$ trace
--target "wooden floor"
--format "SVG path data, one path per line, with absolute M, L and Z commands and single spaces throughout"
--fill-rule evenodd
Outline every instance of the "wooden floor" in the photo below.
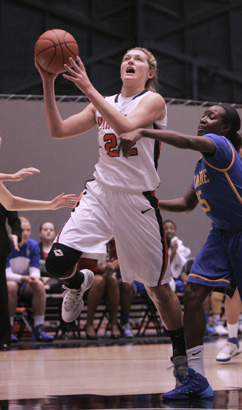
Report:
M 171 344 L 165 339 L 148 345 L 146 340 L 124 344 L 115 343 L 108 346 L 103 345 L 99 346 L 77 343 L 73 347 L 69 347 L 68 341 L 65 345 L 56 344 L 50 345 L 22 344 L 13 350 L 6 352 L 0 352 L 0 402 L 1 410 L 52 409 L 120 409 L 129 408 L 133 409 L 176 408 L 195 408 L 242 409 L 242 354 L 223 364 L 216 362 L 215 358 L 218 352 L 226 342 L 226 338 L 210 338 L 205 343 L 205 358 L 206 374 L 215 392 L 214 400 L 206 400 L 202 403 L 163 403 L 160 395 L 174 387 L 174 380 L 169 358 L 171 354 Z

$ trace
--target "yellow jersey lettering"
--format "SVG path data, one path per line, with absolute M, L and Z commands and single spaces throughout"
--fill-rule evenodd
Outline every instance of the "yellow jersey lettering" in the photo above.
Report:
M 211 208 L 208 203 L 205 199 L 201 198 L 202 192 L 201 190 L 200 190 L 196 192 L 197 197 L 202 207 L 202 209 L 206 212 L 208 212 L 212 209 Z
M 207 176 L 207 170 L 205 169 L 201 171 L 200 170 L 199 174 L 194 176 L 194 187 L 197 188 L 202 185 L 206 183 L 209 183 L 210 181 L 208 177 Z

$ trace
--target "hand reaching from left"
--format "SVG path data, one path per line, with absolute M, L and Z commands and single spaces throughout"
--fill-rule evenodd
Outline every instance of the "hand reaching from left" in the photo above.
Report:
M 39 169 L 32 167 L 28 167 L 30 168 L 23 168 L 16 172 L 12 174 L 9 174 L 9 176 L 7 180 L 13 181 L 20 181 L 26 178 L 26 177 L 31 175 L 35 173 L 39 173 L 40 171 Z M 0 174 L 0 180 L 5 180 L 7 179 L 1 179 L 1 176 L 6 174 Z
M 56 210 L 63 207 L 68 207 L 72 208 L 76 202 L 77 202 L 78 198 L 75 194 L 66 194 L 62 193 L 54 198 L 50 201 L 50 209 L 55 210 Z

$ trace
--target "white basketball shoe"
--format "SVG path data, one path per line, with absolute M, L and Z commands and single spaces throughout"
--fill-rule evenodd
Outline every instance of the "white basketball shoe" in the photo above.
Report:
M 83 296 L 85 292 L 91 287 L 94 281 L 94 275 L 92 271 L 87 269 L 80 270 L 84 276 L 84 280 L 82 284 L 80 289 L 71 289 L 63 285 L 64 290 L 63 294 L 62 313 L 62 317 L 65 322 L 69 323 L 77 319 L 80 314 L 82 310 L 84 305 Z

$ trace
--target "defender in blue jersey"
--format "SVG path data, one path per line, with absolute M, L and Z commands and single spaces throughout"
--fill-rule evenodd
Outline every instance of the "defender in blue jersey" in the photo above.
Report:
M 180 386 L 162 396 L 167 400 L 194 398 L 209 398 L 213 396 L 213 391 L 205 376 L 203 353 L 203 340 L 206 326 L 203 308 L 203 301 L 213 290 L 225 292 L 232 295 L 237 285 L 241 298 L 242 296 L 242 161 L 238 153 L 241 145 L 241 138 L 238 133 L 241 123 L 240 118 L 236 110 L 227 104 L 220 104 L 209 107 L 202 116 L 198 128 L 198 136 L 192 136 L 173 131 L 140 129 L 120 136 L 121 141 L 119 147 L 125 156 L 129 156 L 129 151 L 135 142 L 141 138 L 152 138 L 182 149 L 189 149 L 202 152 L 202 157 L 197 163 L 193 182 L 184 197 L 171 200 L 159 200 L 159 206 L 161 210 L 175 212 L 187 212 L 193 210 L 199 202 L 212 222 L 212 228 L 204 245 L 198 254 L 191 269 L 186 287 L 184 299 L 185 306 L 184 313 L 184 327 L 188 367 L 187 372 L 184 358 L 180 358 L 180 374 L 176 375 L 180 381 Z

